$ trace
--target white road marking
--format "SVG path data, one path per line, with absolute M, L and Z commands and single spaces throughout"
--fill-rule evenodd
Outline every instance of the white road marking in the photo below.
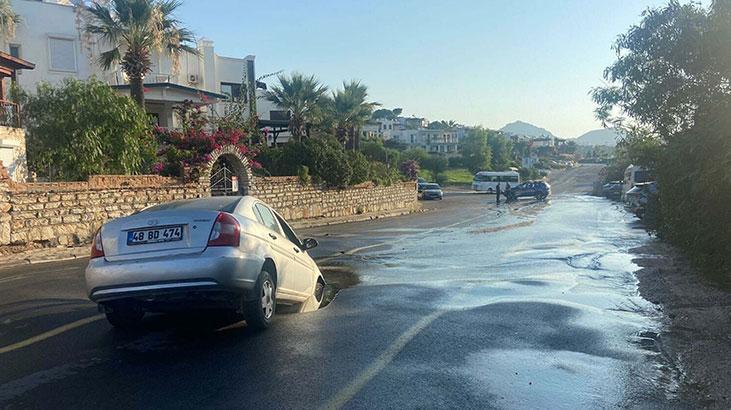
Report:
M 374 377 L 381 372 L 408 343 L 425 328 L 446 312 L 442 310 L 438 310 L 422 318 L 397 338 L 374 362 L 325 404 L 322 408 L 327 409 L 339 409 L 349 401 Z
M 105 317 L 102 315 L 96 315 L 72 322 L 30 338 L 4 347 L 0 347 L 0 354 L 4 354 L 12 351 L 17 350 L 42 341 L 63 333 L 85 325 L 99 320 Z

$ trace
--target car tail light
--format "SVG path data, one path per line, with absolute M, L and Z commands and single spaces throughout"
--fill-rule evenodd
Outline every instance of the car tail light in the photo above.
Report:
M 101 257 L 105 256 L 102 242 L 101 231 L 101 227 L 96 233 L 92 242 L 90 258 L 92 259 Z
M 234 216 L 228 213 L 221 212 L 216 219 L 209 237 L 208 246 L 239 246 L 240 232 L 240 227 L 239 223 Z

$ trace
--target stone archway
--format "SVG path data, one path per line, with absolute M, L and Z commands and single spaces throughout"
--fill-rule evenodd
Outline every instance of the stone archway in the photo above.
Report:
M 251 187 L 253 179 L 249 160 L 243 156 L 237 147 L 233 145 L 227 145 L 214 150 L 210 155 L 210 159 L 206 165 L 205 170 L 201 176 L 201 182 L 209 184 L 211 196 L 236 195 L 248 195 L 251 191 Z

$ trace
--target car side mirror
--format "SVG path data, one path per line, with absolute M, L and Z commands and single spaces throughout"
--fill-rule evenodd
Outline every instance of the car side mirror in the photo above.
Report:
M 318 241 L 313 238 L 305 238 L 302 242 L 301 248 L 304 250 L 308 250 L 314 248 L 318 246 Z

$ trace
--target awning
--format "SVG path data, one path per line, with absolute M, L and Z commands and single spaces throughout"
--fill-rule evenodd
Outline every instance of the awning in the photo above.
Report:
M 162 82 L 164 83 L 144 83 L 146 99 L 176 102 L 182 102 L 186 100 L 196 100 L 206 98 L 221 100 L 229 99 L 228 95 L 195 88 L 173 83 Z M 122 85 L 112 85 L 111 87 L 117 90 L 130 91 L 130 84 L 124 84 Z

